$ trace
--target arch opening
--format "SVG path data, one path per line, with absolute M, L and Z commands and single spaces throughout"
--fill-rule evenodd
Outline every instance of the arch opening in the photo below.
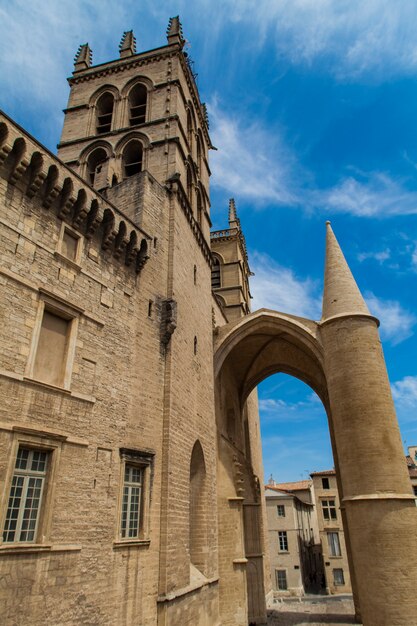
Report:
M 100 174 L 102 168 L 108 157 L 106 150 L 101 147 L 99 147 L 92 151 L 87 160 L 87 166 L 88 180 L 93 187 L 98 174 Z
M 129 96 L 129 126 L 136 126 L 145 123 L 146 119 L 147 97 L 147 89 L 143 84 L 139 83 L 134 86 L 130 91 Z
M 206 513 L 207 497 L 206 469 L 203 450 L 199 441 L 196 441 L 193 448 L 190 463 L 190 472 L 189 511 L 189 542 L 190 564 L 195 567 L 202 573 L 206 573 L 208 549 L 207 548 L 207 532 Z
M 260 428 L 256 387 L 265 379 L 274 380 L 271 376 L 279 373 L 291 376 L 297 386 L 305 383 L 309 386 L 308 395 L 316 392 L 328 413 L 328 397 L 321 344 L 318 339 L 318 328 L 314 322 L 266 310 L 261 310 L 225 327 L 219 329 L 216 342 L 215 364 L 217 405 L 216 412 L 219 448 L 219 547 L 220 553 L 229 551 L 231 561 L 236 550 L 230 550 L 229 546 L 239 541 L 238 533 L 224 523 L 224 518 L 233 516 L 228 503 L 234 498 L 239 499 L 241 512 L 235 512 L 234 529 L 238 528 L 243 537 L 241 550 L 248 563 L 244 592 L 247 599 L 248 622 L 261 623 L 266 611 L 265 593 L 272 593 L 271 578 L 271 569 L 264 555 L 267 548 L 266 511 L 262 496 L 264 480 L 263 461 L 260 445 Z M 303 528 L 303 535 L 298 538 L 299 543 L 293 547 L 303 560 L 303 569 L 298 572 L 298 577 L 305 581 L 309 580 L 310 571 L 307 565 L 314 549 L 307 520 Z M 239 584 L 233 569 L 221 563 L 220 581 L 223 575 L 230 585 Z M 308 514 L 301 511 L 311 505 L 299 503 L 294 510 L 297 519 L 309 519 Z M 261 409 L 268 408 L 268 397 L 261 397 Z M 221 611 L 227 612 L 221 588 Z M 292 578 L 288 577 L 288 583 L 293 584 Z M 275 542 L 278 546 L 278 529 Z M 280 409 L 280 403 L 276 400 L 276 406 Z
M 111 128 L 113 114 L 114 104 L 114 96 L 110 92 L 106 92 L 101 95 L 97 102 L 97 109 L 96 130 L 97 134 L 102 134 L 110 132 Z
M 141 142 L 137 140 L 131 140 L 126 146 L 124 150 L 123 155 L 124 177 L 127 178 L 141 172 L 143 163 L 143 147 Z

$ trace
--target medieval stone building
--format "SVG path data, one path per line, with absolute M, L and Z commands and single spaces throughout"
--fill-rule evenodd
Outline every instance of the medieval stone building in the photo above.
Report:
M 0 121 L 1 298 L 0 507 L 1 624 L 129 626 L 238 626 L 265 622 L 265 595 L 270 589 L 269 568 L 264 557 L 264 515 L 261 496 L 262 468 L 255 385 L 272 373 L 285 370 L 311 385 L 326 406 L 349 535 L 349 544 L 357 585 L 356 603 L 366 626 L 410 625 L 416 611 L 416 511 L 405 468 L 375 319 L 369 314 L 329 227 L 323 318 L 320 323 L 272 311 L 249 313 L 248 258 L 234 203 L 230 204 L 228 229 L 211 234 L 208 153 L 211 147 L 207 116 L 186 54 L 179 19 L 169 22 L 166 45 L 136 54 L 133 32 L 123 34 L 119 59 L 93 67 L 89 45 L 81 46 L 76 56 L 58 158 L 2 113 Z M 385 602 L 394 593 L 402 602 Z

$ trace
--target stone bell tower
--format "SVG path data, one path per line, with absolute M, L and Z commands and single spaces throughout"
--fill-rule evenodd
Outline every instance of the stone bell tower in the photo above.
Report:
M 209 240 L 210 216 L 208 151 L 212 146 L 208 132 L 208 119 L 205 105 L 201 103 L 191 62 L 184 48 L 185 42 L 179 17 L 169 19 L 167 31 L 168 44 L 152 50 L 137 53 L 134 31 L 125 31 L 120 42 L 118 59 L 97 65 L 92 65 L 92 53 L 88 44 L 81 45 L 75 57 L 73 74 L 68 80 L 71 89 L 58 151 L 59 157 L 93 187 L 112 198 L 110 190 L 123 181 L 145 170 L 162 185 L 175 183 L 183 189 L 184 199 L 207 241 Z
M 252 274 L 250 270 L 245 239 L 237 212 L 235 201 L 232 197 L 229 201 L 228 228 L 211 232 L 211 246 L 213 254 L 212 287 L 214 294 L 229 322 L 234 321 L 250 313 L 250 295 L 249 278 Z

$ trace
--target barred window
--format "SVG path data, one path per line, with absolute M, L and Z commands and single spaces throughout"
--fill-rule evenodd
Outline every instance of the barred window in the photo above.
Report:
M 122 508 L 121 517 L 121 537 L 125 539 L 128 538 L 138 538 L 140 533 L 142 512 L 143 480 L 143 468 L 134 465 L 126 464 L 125 467 Z
M 38 528 L 47 475 L 49 458 L 50 453 L 44 451 L 22 447 L 19 447 L 17 454 L 11 487 L 3 535 L 3 542 L 35 542 Z
M 345 584 L 344 577 L 343 569 L 339 568 L 335 568 L 337 569 L 333 569 L 333 573 L 334 585 L 343 585 Z
M 288 550 L 288 544 L 287 531 L 280 531 L 278 532 L 279 546 L 279 550 L 287 552 Z
M 287 581 L 286 570 L 277 570 L 275 571 L 276 579 L 276 586 L 278 590 L 287 590 Z

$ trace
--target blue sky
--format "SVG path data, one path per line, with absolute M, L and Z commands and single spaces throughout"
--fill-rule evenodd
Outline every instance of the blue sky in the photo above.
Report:
M 413 0 L 286 0 L 202 0 L 170 2 L 94 0 L 13 0 L 0 7 L 0 107 L 53 151 L 59 139 L 68 93 L 65 77 L 71 74 L 77 45 L 89 41 L 95 64 L 118 57 L 118 45 L 124 30 L 135 29 L 138 52 L 164 44 L 168 17 L 180 13 L 202 100 L 208 103 L 212 141 L 219 151 L 211 153 L 213 227 L 224 227 L 229 197 L 234 196 L 246 236 L 252 271 L 253 309 L 262 306 L 319 319 L 323 278 L 325 220 L 329 218 L 347 259 L 372 312 L 381 319 L 381 334 L 403 439 L 407 445 L 417 444 L 417 33 L 417 3 Z M 271 473 L 277 481 L 297 480 L 311 471 L 333 466 L 324 411 L 311 390 L 297 380 L 279 374 L 263 382 L 259 389 L 266 477 Z

